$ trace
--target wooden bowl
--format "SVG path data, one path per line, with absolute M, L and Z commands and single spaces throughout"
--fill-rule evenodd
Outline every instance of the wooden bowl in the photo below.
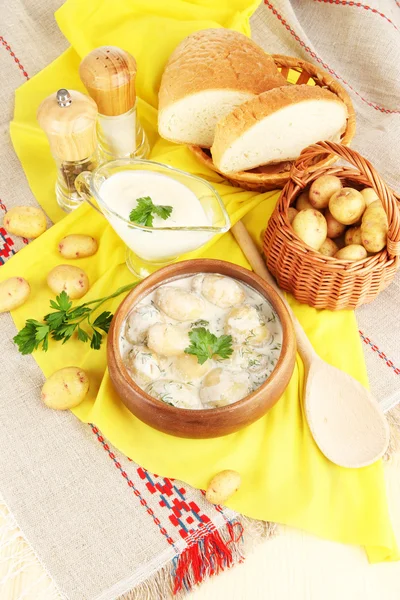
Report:
M 295 335 L 289 314 L 276 292 L 262 279 L 251 271 L 224 261 L 208 259 L 198 259 L 176 263 L 163 268 L 145 279 L 126 297 L 115 313 L 108 336 L 107 353 L 109 373 L 115 389 L 122 401 L 133 414 L 145 423 L 156 429 L 175 436 L 189 438 L 209 438 L 222 436 L 235 432 L 259 419 L 278 401 L 289 382 L 294 368 L 296 349 Z M 171 406 L 147 394 L 134 382 L 123 363 L 119 347 L 119 339 L 122 327 L 127 316 L 133 307 L 158 286 L 182 277 L 202 272 L 218 273 L 232 277 L 247 284 L 256 290 L 269 301 L 279 318 L 283 329 L 282 350 L 275 368 L 269 377 L 259 388 L 243 399 L 233 404 L 219 408 L 198 410 L 182 409 Z
M 349 145 L 355 133 L 355 111 L 349 95 L 336 79 L 327 72 L 300 58 L 281 55 L 271 55 L 282 75 L 293 85 L 311 84 L 319 86 L 330 91 L 339 97 L 347 107 L 348 113 L 347 126 L 340 139 L 340 143 L 345 146 Z M 218 173 L 228 181 L 231 185 L 251 191 L 263 192 L 283 188 L 289 180 L 289 173 L 294 161 L 289 161 L 261 166 L 251 170 L 228 175 L 224 174 L 215 167 L 209 150 L 195 145 L 188 145 L 189 149 L 205 166 Z M 315 157 L 313 164 L 309 166 L 310 172 L 333 163 L 337 160 L 337 156 L 322 154 Z M 295 84 L 290 79 L 294 74 L 296 79 Z

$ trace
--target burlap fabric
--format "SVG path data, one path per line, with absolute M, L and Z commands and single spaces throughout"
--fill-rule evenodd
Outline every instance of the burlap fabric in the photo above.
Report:
M 176 580 L 177 559 L 194 544 L 183 533 L 195 522 L 197 535 L 206 538 L 208 533 L 220 533 L 222 541 L 233 538 L 231 564 L 242 556 L 241 523 L 245 526 L 244 536 L 251 540 L 270 531 L 254 523 L 245 522 L 231 511 L 220 511 L 206 504 L 201 493 L 181 483 L 159 478 L 114 452 L 98 431 L 82 425 L 71 414 L 60 414 L 40 408 L 34 400 L 44 377 L 31 357 L 21 361 L 11 340 L 15 332 L 10 317 L 1 315 L 2 367 L 0 381 L 0 489 L 5 501 L 50 578 L 49 597 L 62 595 L 73 600 L 112 600 L 132 589 L 137 598 L 168 598 Z M 358 128 L 353 146 L 373 162 L 390 184 L 397 188 L 400 129 L 400 45 L 399 41 L 400 9 L 394 2 L 371 2 L 368 7 L 347 2 L 291 2 L 278 0 L 262 5 L 252 19 L 253 38 L 269 51 L 300 56 L 328 70 L 342 82 L 351 94 L 357 110 Z M 14 0 L 1 6 L 0 87 L 0 214 L 15 205 L 35 203 L 9 140 L 8 124 L 12 116 L 14 90 L 61 53 L 67 46 L 56 25 L 53 15 L 61 0 Z M 400 330 L 396 313 L 399 278 L 372 304 L 357 311 L 372 390 L 387 409 L 400 400 L 399 388 L 400 360 L 397 341 Z M 24 243 L 0 228 L 0 263 L 11 257 Z M 196 574 L 191 571 L 187 584 L 196 581 Z

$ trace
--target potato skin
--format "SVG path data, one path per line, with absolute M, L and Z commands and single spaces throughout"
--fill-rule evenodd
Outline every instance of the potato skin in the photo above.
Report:
M 349 225 L 355 224 L 361 218 L 366 206 L 365 201 L 361 193 L 354 189 L 353 188 L 345 187 L 331 197 L 329 201 L 329 210 L 333 217 L 342 224 Z
M 314 208 L 323 209 L 327 207 L 330 199 L 333 194 L 340 191 L 342 188 L 341 180 L 337 177 L 332 175 L 325 175 L 318 178 L 312 182 L 309 193 L 309 201 Z
M 41 396 L 42 401 L 50 408 L 58 410 L 65 410 L 73 408 L 82 402 L 87 394 L 90 385 L 88 376 L 83 370 L 77 367 L 66 367 L 55 372 L 49 377 L 42 387 Z
M 363 259 L 367 257 L 367 252 L 365 248 L 361 245 L 352 244 L 345 247 L 341 249 L 335 254 L 335 258 L 342 260 L 357 261 Z
M 305 191 L 301 193 L 297 199 L 295 206 L 295 207 L 298 211 L 304 210 L 310 208 L 314 208 L 310 202 L 309 200 L 309 196 L 307 191 Z
M 352 227 L 348 228 L 345 234 L 345 246 L 354 244 L 358 245 L 362 245 L 361 231 L 361 227 Z
M 334 239 L 340 236 L 345 232 L 346 226 L 335 219 L 327 208 L 325 212 L 325 217 L 327 224 L 327 236 L 332 239 Z
M 298 213 L 299 211 L 295 208 L 291 206 L 288 210 L 288 219 L 290 224 L 291 224 Z
M 77 267 L 68 265 L 59 265 L 51 270 L 47 277 L 47 283 L 50 288 L 55 294 L 60 294 L 63 290 L 68 294 L 71 299 L 78 299 L 84 296 L 89 289 L 89 281 L 85 272 L 81 269 Z
M 232 495 L 238 490 L 241 484 L 241 477 L 239 473 L 233 470 L 225 470 L 218 473 L 212 478 L 206 491 L 206 499 L 213 504 L 224 504 L 228 499 Z
M 0 313 L 8 312 L 22 306 L 28 298 L 30 294 L 30 285 L 23 277 L 12 277 L 0 283 Z
M 34 239 L 40 236 L 46 229 L 46 217 L 44 211 L 38 207 L 26 206 L 16 206 L 8 211 L 5 216 L 3 224 L 7 231 L 15 235 L 30 239 Z
M 361 229 L 361 237 L 362 243 L 368 252 L 375 253 L 381 251 L 385 247 L 387 242 L 388 222 L 387 216 L 380 201 L 379 200 L 370 204 L 367 208 L 362 218 Z
M 337 252 L 338 252 L 339 248 L 335 242 L 331 239 L 330 238 L 326 238 L 326 239 L 322 245 L 319 250 L 319 252 L 325 256 L 333 257 Z
M 70 259 L 75 259 L 89 257 L 93 255 L 97 252 L 98 246 L 97 242 L 94 237 L 80 234 L 72 234 L 65 237 L 59 242 L 58 247 L 59 252 L 63 258 Z
M 373 188 L 365 188 L 359 192 L 361 193 L 361 194 L 364 198 L 367 207 L 371 204 L 376 201 L 381 201 Z
M 294 231 L 303 242 L 315 250 L 319 250 L 327 236 L 327 224 L 325 218 L 319 210 L 315 209 L 306 209 L 300 211 L 293 221 L 292 226 Z

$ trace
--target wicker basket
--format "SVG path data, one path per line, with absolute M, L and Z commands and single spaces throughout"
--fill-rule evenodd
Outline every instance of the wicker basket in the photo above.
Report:
M 326 308 L 331 310 L 352 309 L 371 301 L 392 281 L 399 265 L 400 245 L 400 211 L 396 196 L 388 187 L 369 162 L 356 152 L 339 144 L 328 142 L 321 142 L 304 149 L 299 158 L 293 166 L 290 175 L 290 179 L 283 190 L 264 234 L 263 248 L 269 270 L 276 278 L 281 288 L 293 294 L 297 300 L 317 308 Z M 295 201 L 301 190 L 321 175 L 335 175 L 341 179 L 343 184 L 357 188 L 372 187 L 380 198 L 388 218 L 389 226 L 387 242 L 387 248 L 376 254 L 356 262 L 351 262 L 324 256 L 304 244 L 293 231 L 288 219 L 288 209 Z M 318 155 L 333 153 L 354 166 L 356 169 L 341 166 L 320 168 L 310 172 L 309 167 Z
M 349 145 L 355 133 L 355 113 L 350 97 L 340 84 L 327 73 L 310 63 L 295 57 L 290 57 L 282 55 L 273 55 L 276 65 L 284 76 L 289 80 L 289 72 L 293 71 L 299 74 L 296 85 L 307 84 L 311 79 L 317 85 L 333 92 L 346 104 L 348 111 L 347 127 L 341 138 L 341 144 Z M 199 160 L 209 168 L 219 173 L 234 186 L 248 190 L 261 192 L 283 188 L 289 178 L 289 172 L 292 165 L 291 161 L 259 167 L 250 171 L 237 172 L 233 177 L 222 174 L 214 165 L 209 150 L 193 145 L 189 145 L 189 149 L 194 153 Z M 336 161 L 337 157 L 324 155 L 315 157 L 315 168 L 326 166 Z

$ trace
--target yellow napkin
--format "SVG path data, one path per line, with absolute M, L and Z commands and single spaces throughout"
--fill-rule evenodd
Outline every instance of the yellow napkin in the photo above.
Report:
M 74 412 L 81 421 L 95 423 L 115 446 L 145 468 L 163 475 L 181 479 L 196 487 L 205 488 L 212 475 L 227 467 L 241 472 L 243 484 L 227 505 L 248 516 L 295 526 L 336 541 L 365 546 L 371 561 L 395 560 L 399 557 L 388 514 L 381 461 L 360 470 L 343 469 L 332 464 L 320 453 L 312 438 L 303 414 L 301 402 L 303 367 L 299 358 L 292 380 L 281 400 L 263 419 L 236 434 L 212 440 L 185 440 L 162 434 L 141 423 L 122 404 L 112 388 L 106 369 L 105 344 L 100 351 L 91 351 L 87 345 L 72 340 L 65 346 L 52 342 L 48 353 L 36 352 L 35 358 L 46 376 L 61 367 L 73 364 L 83 367 L 90 374 L 91 386 L 88 397 Z M 156 125 L 157 88 L 165 61 L 176 44 L 190 32 L 207 27 L 227 26 L 249 34 L 248 18 L 259 3 L 246 0 L 167 0 L 131 0 L 87 1 L 68 0 L 56 15 L 61 28 L 73 46 L 51 65 L 17 90 L 15 116 L 11 129 L 13 142 L 35 196 L 53 220 L 58 221 L 64 214 L 56 207 L 54 192 L 55 170 L 44 134 L 39 131 L 35 118 L 37 106 L 45 96 L 61 87 L 83 89 L 77 74 L 80 57 L 98 45 L 110 44 L 119 45 L 135 55 L 138 65 L 139 113 L 153 145 L 151 157 L 203 176 L 212 181 L 223 197 L 233 223 L 245 214 L 244 223 L 257 241 L 273 209 L 278 194 L 256 194 L 233 188 L 198 163 L 187 149 L 158 139 Z M 100 240 L 99 252 L 93 257 L 69 262 L 81 266 L 89 275 L 91 286 L 85 301 L 106 295 L 133 279 L 124 263 L 125 253 L 123 245 L 108 224 L 88 206 L 83 206 L 74 213 L 64 218 L 28 247 L 22 250 L 0 270 L 0 280 L 19 274 L 31 282 L 32 292 L 29 302 L 12 313 L 18 329 L 30 317 L 40 319 L 47 311 L 51 292 L 46 286 L 46 273 L 62 261 L 57 251 L 57 242 L 68 233 L 87 233 Z M 346 311 L 337 312 L 317 311 L 290 299 L 291 303 L 316 350 L 324 359 L 349 373 L 367 386 L 367 378 L 354 313 Z M 221 258 L 249 267 L 231 234 L 227 233 L 194 255 Z M 122 298 L 109 302 L 106 308 L 114 311 Z

